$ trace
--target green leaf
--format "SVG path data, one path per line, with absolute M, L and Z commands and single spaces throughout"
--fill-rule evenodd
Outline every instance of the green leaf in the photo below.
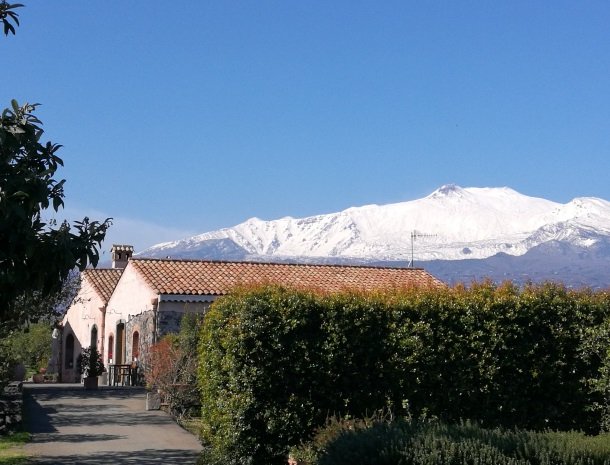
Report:
M 64 204 L 63 200 L 59 197 L 55 197 L 54 199 L 53 197 L 53 209 L 57 212 L 59 208 L 60 206 L 61 208 Z

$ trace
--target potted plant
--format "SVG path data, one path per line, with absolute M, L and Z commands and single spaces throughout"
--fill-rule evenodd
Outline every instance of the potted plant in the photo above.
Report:
M 78 359 L 80 371 L 84 378 L 84 389 L 97 389 L 98 385 L 98 378 L 105 370 L 101 355 L 95 347 L 88 347 L 82 349 L 81 353 Z

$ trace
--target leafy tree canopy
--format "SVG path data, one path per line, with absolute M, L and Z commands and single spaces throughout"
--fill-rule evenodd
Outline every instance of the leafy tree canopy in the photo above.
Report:
M 6 0 L 2 0 L 0 3 L 0 21 L 2 21 L 3 26 L 4 34 L 8 36 L 9 32 L 15 35 L 15 28 L 13 23 L 19 27 L 19 15 L 13 10 L 25 6 L 22 4 L 9 4 Z
M 32 295 L 47 295 L 59 290 L 71 271 L 76 267 L 82 270 L 90 264 L 96 266 L 99 259 L 99 247 L 111 223 L 110 219 L 100 222 L 85 218 L 71 226 L 66 220 L 60 224 L 53 221 L 45 224 L 42 214 L 51 207 L 57 212 L 64 204 L 64 180 L 56 180 L 55 174 L 64 161 L 56 155 L 61 146 L 51 142 L 41 143 L 41 121 L 33 115 L 38 104 L 19 105 L 14 99 L 10 108 L 5 109 L 0 116 L 0 333 L 20 325 L 28 319 L 28 315 L 20 310 L 19 300 Z

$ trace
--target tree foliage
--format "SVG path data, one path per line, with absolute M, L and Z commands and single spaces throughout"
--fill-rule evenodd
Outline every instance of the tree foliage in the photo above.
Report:
M 15 34 L 15 25 L 19 26 L 19 14 L 13 10 L 17 8 L 23 7 L 23 4 L 9 4 L 6 0 L 2 0 L 0 3 L 0 21 L 2 21 L 4 33 L 7 37 L 9 33 Z
M 9 351 L 11 359 L 22 363 L 28 368 L 37 372 L 39 368 L 46 368 L 51 357 L 52 333 L 52 328 L 48 322 L 38 322 L 20 331 L 16 331 L 3 341 Z
M 17 327 L 27 319 L 27 315 L 17 309 L 19 299 L 26 299 L 37 293 L 44 297 L 59 290 L 75 266 L 82 270 L 89 264 L 96 265 L 99 259 L 98 249 L 110 224 L 110 219 L 100 222 L 85 218 L 72 226 L 65 221 L 59 224 L 54 222 L 44 223 L 43 214 L 51 208 L 57 212 L 64 204 L 64 180 L 56 180 L 57 169 L 64 164 L 57 152 L 61 146 L 51 142 L 41 143 L 42 134 L 41 121 L 33 115 L 38 104 L 19 105 L 14 99 L 10 108 L 5 109 L 0 116 L 0 331 Z

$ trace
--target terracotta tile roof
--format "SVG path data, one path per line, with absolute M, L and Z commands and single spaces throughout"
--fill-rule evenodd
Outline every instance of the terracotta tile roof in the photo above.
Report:
M 105 305 L 108 302 L 122 274 L 123 269 L 87 269 L 82 272 L 82 278 L 88 280 L 102 299 Z
M 437 287 L 445 285 L 422 269 L 410 268 L 386 268 L 378 267 L 267 263 L 148 259 L 131 259 L 128 266 L 135 268 L 156 293 L 163 294 L 201 295 L 221 295 L 229 293 L 235 286 L 257 284 L 281 284 L 294 287 L 315 289 L 330 292 L 346 290 L 374 290 L 410 287 Z

